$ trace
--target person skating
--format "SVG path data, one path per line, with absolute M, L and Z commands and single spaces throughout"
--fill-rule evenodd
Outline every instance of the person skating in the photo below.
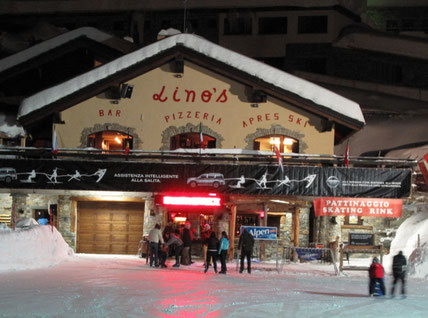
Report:
M 171 245 L 173 245 L 174 246 L 176 263 L 172 266 L 175 267 L 180 267 L 180 257 L 183 246 L 183 242 L 180 237 L 179 233 L 180 233 L 178 229 L 177 230 L 176 228 L 175 233 L 170 233 L 170 237 L 168 241 L 165 245 L 167 247 Z
M 212 261 L 215 273 L 217 273 L 217 257 L 219 246 L 219 241 L 216 236 L 215 232 L 211 232 L 209 239 L 207 241 L 207 258 L 204 272 L 206 273 L 207 272 L 210 265 L 212 258 Z
M 226 263 L 227 255 L 229 247 L 229 240 L 226 232 L 224 231 L 223 230 L 222 235 L 220 242 L 220 246 L 218 251 L 219 257 L 220 255 L 221 267 L 221 271 L 218 273 L 222 274 L 226 274 L 227 270 Z
M 240 273 L 242 273 L 244 269 L 244 260 L 246 257 L 247 261 L 247 269 L 248 273 L 251 273 L 251 260 L 253 249 L 254 243 L 254 239 L 252 235 L 250 234 L 246 228 L 244 228 L 242 233 L 240 236 L 239 240 L 238 247 L 241 251 L 240 262 Z
M 148 239 L 149 243 L 150 251 L 150 267 L 155 266 L 155 267 L 159 267 L 158 251 L 159 247 L 159 243 L 163 244 L 164 242 L 160 228 L 161 228 L 160 224 L 156 224 L 154 228 L 150 231 Z
M 399 251 L 399 253 L 393 257 L 392 269 L 393 277 L 394 277 L 393 284 L 391 290 L 391 297 L 394 297 L 394 293 L 396 284 L 400 281 L 401 281 L 401 294 L 403 298 L 405 298 L 406 292 L 405 286 L 406 282 L 405 277 L 406 279 L 406 271 L 407 261 L 402 251 Z
M 369 269 L 369 276 L 370 280 L 369 287 L 369 292 L 370 296 L 374 296 L 375 291 L 376 283 L 379 283 L 381 291 L 384 297 L 386 293 L 384 282 L 384 270 L 383 266 L 379 263 L 379 259 L 376 257 L 374 257 L 371 265 Z

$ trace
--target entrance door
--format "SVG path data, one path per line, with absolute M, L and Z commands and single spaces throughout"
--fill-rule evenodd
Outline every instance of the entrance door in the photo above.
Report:
M 144 211 L 144 203 L 128 202 L 88 202 L 78 202 L 77 211 L 78 211 L 77 222 L 77 237 L 76 248 L 78 253 L 111 254 L 137 254 L 139 243 L 141 239 L 143 231 Z

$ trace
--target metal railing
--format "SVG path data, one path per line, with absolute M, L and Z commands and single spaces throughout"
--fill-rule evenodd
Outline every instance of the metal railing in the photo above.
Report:
M 50 148 L 24 147 L 10 147 L 0 146 L 0 157 L 10 158 L 10 156 L 18 158 L 47 158 L 89 160 L 108 160 L 131 161 L 151 161 L 156 160 L 162 162 L 202 162 L 221 162 L 245 164 L 256 163 L 276 164 L 277 160 L 274 152 L 242 149 L 188 149 L 166 150 L 131 150 L 126 156 L 124 150 L 106 150 L 91 148 L 60 148 L 58 154 L 54 156 Z M 289 153 L 282 153 L 284 165 L 302 165 L 345 166 L 345 157 L 336 155 L 311 154 Z M 403 158 L 371 157 L 358 157 L 350 156 L 349 161 L 350 165 L 361 167 L 389 167 L 412 168 L 417 165 L 417 161 L 413 159 Z

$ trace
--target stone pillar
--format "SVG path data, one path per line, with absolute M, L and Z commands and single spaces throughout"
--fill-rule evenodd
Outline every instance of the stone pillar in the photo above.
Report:
M 77 217 L 73 216 L 76 211 L 74 211 L 74 206 L 70 196 L 64 195 L 60 195 L 58 198 L 58 230 L 61 234 L 66 242 L 76 251 L 76 228 L 73 223 L 75 222 L 76 218 Z
M 300 240 L 300 246 L 303 247 L 308 247 L 309 241 L 309 225 L 310 209 L 308 208 L 301 208 L 300 211 L 300 228 L 299 232 Z
M 14 209 L 16 214 L 15 216 L 17 220 L 21 218 L 31 218 L 33 217 L 31 208 L 27 204 L 27 199 L 28 195 L 27 194 L 17 193 L 11 193 L 12 198 L 11 217 L 13 218 Z

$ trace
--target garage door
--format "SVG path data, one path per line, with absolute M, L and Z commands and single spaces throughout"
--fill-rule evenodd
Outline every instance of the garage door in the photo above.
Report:
M 77 207 L 77 235 L 76 248 L 78 253 L 115 254 L 137 254 L 139 243 L 141 239 L 143 231 L 144 207 L 144 203 L 128 202 L 78 202 Z

